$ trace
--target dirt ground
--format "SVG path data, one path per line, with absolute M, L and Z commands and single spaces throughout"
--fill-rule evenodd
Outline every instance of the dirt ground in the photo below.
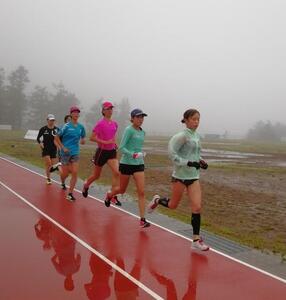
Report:
M 286 184 L 286 174 L 275 174 L 271 175 L 252 172 L 248 174 L 237 174 L 210 169 L 202 177 L 202 182 L 204 197 L 204 210 L 207 221 L 211 223 L 214 228 L 218 227 L 218 231 L 226 229 L 230 230 L 230 234 L 238 238 L 243 240 L 248 244 L 253 242 L 254 246 L 284 253 L 286 249 Z

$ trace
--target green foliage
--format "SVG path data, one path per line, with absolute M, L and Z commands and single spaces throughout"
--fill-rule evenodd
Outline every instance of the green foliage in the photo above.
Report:
M 11 73 L 8 77 L 9 84 L 7 88 L 7 97 L 6 99 L 8 107 L 7 111 L 7 115 L 9 122 L 13 127 L 15 129 L 20 129 L 22 126 L 24 114 L 26 107 L 27 103 L 27 99 L 24 91 L 29 80 L 28 75 L 28 71 L 24 66 L 19 66 L 16 70 L 11 72 Z
M 51 96 L 47 90 L 46 87 L 36 86 L 35 87 L 29 99 L 29 105 L 28 103 L 29 108 L 26 126 L 29 128 L 39 129 L 40 128 L 44 125 L 47 115 L 47 113 L 52 105 L 51 104 Z
M 255 124 L 253 128 L 248 131 L 247 139 L 251 140 L 272 141 L 279 141 L 284 137 L 285 139 L 286 135 L 286 125 L 284 124 L 279 123 L 273 124 L 269 121 L 266 122 L 260 121 Z
M 123 98 L 119 104 L 118 103 L 117 115 L 115 116 L 119 126 L 119 129 L 118 136 L 121 136 L 125 128 L 129 123 L 130 115 L 130 106 L 128 98 Z
M 85 117 L 85 119 L 86 127 L 87 131 L 91 131 L 97 121 L 102 117 L 102 112 L 101 114 L 102 108 L 102 103 L 104 102 L 104 98 L 100 98 L 89 108 L 88 112 Z
M 71 106 L 75 105 L 79 105 L 79 101 L 75 95 L 67 90 L 62 83 L 54 84 L 55 93 L 53 94 L 48 91 L 46 87 L 37 86 L 36 85 L 29 98 L 26 125 L 27 128 L 31 128 L 38 129 L 46 124 L 46 119 L 48 114 L 51 113 L 55 115 L 57 120 L 57 124 L 60 125 L 64 123 L 64 119 L 65 115 L 69 114 L 69 110 Z
M 54 84 L 54 88 L 56 91 L 56 93 L 52 95 L 51 104 L 50 109 L 45 113 L 51 113 L 55 115 L 57 120 L 58 120 L 58 124 L 63 124 L 65 115 L 69 114 L 69 111 L 70 107 L 75 105 L 79 106 L 80 102 L 76 95 L 73 93 L 67 90 L 66 89 L 62 83 L 58 83 L 60 84 Z
M 5 85 L 4 86 L 5 80 L 5 72 L 3 68 L 0 68 L 0 124 L 8 124 L 7 112 L 8 108 L 7 101 L 7 93 Z
M 44 87 L 36 85 L 30 96 L 25 94 L 25 88 L 29 82 L 28 71 L 25 67 L 19 66 L 16 70 L 12 71 L 5 79 L 5 73 L 3 68 L 0 68 L 0 124 L 7 124 L 12 125 L 13 129 L 33 128 L 38 129 L 46 123 L 47 114 L 51 113 L 55 115 L 59 124 L 63 124 L 65 115 L 69 114 L 69 110 L 71 106 L 80 104 L 79 100 L 74 93 L 67 90 L 62 83 L 54 84 L 55 93 L 51 93 Z M 7 78 L 7 84 L 5 81 Z

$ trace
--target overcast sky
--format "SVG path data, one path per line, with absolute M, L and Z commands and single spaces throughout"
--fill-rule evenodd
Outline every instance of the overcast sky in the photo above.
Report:
M 115 102 L 127 96 L 133 107 L 140 107 L 149 114 L 145 126 L 147 130 L 168 132 L 182 127 L 179 122 L 184 111 L 189 108 L 197 108 L 201 113 L 201 132 L 222 133 L 226 130 L 234 134 L 245 133 L 257 120 L 267 120 L 285 122 L 286 100 L 286 56 L 286 20 L 285 16 L 286 0 L 203 0 L 199 1 L 185 0 L 16 0 L 0 0 L 0 66 L 9 72 L 21 64 L 28 69 L 32 87 L 37 84 L 51 87 L 53 82 L 62 81 L 68 89 L 76 94 L 87 108 L 94 101 L 102 96 L 112 98 Z

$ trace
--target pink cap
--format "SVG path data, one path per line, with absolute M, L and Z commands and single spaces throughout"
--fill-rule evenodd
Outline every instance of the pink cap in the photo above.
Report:
M 108 101 L 107 101 L 103 103 L 102 106 L 103 109 L 113 108 L 114 107 L 112 103 Z
M 80 112 L 80 109 L 76 106 L 72 106 L 70 109 L 70 113 L 75 112 Z

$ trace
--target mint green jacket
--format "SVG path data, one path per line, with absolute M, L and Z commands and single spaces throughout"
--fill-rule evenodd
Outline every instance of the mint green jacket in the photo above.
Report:
M 133 158 L 133 154 L 135 153 L 142 152 L 142 148 L 144 143 L 145 135 L 145 131 L 143 130 L 137 130 L 131 125 L 130 125 L 126 127 L 121 140 L 119 148 L 122 154 L 120 161 L 120 163 L 124 164 L 133 165 L 139 165 L 144 164 L 144 159 L 142 158 L 136 158 L 138 159 Z
M 173 177 L 184 180 L 189 179 L 199 179 L 199 169 L 197 170 L 196 168 L 187 166 L 188 161 L 194 161 L 199 162 L 201 157 L 200 154 L 201 147 L 199 134 L 195 131 L 187 128 L 182 131 L 174 135 L 170 140 L 168 146 L 168 152 L 171 159 L 174 165 L 174 169 L 172 175 Z

